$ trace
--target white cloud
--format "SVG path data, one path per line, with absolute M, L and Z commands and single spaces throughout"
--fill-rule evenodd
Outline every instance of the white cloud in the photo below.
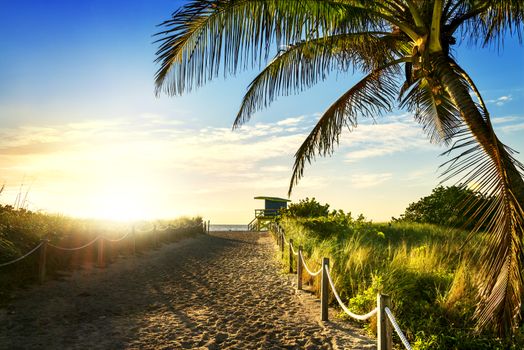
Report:
M 392 122 L 381 124 L 366 124 L 360 125 L 351 132 L 349 132 L 342 137 L 341 144 L 346 152 L 346 162 L 354 162 L 369 158 L 382 156 L 399 152 L 433 148 L 419 125 L 403 117 Z
M 504 95 L 495 99 L 491 99 L 486 101 L 488 103 L 493 103 L 498 106 L 502 106 L 508 102 L 512 100 L 512 95 Z
M 0 130 L 0 168 L 7 185 L 14 189 L 25 175 L 37 178 L 29 198 L 38 207 L 74 215 L 90 213 L 100 209 L 100 201 L 117 208 L 119 196 L 129 202 L 143 203 L 145 208 L 138 206 L 134 209 L 171 216 L 186 212 L 201 213 L 201 209 L 217 213 L 230 207 L 224 203 L 235 203 L 236 212 L 244 212 L 255 194 L 282 196 L 287 194 L 295 152 L 303 141 L 315 116 L 288 118 L 285 123 L 261 123 L 246 125 L 234 132 L 230 128 L 192 126 L 157 115 L 143 115 L 132 118 L 89 120 L 83 122 L 13 128 Z M 362 124 L 353 132 L 341 135 L 341 143 L 336 156 L 351 162 L 429 146 L 421 128 L 405 116 L 389 117 L 385 124 Z M 311 170 L 301 181 L 295 192 L 305 196 L 315 193 L 327 193 L 330 188 L 362 189 L 371 188 L 392 180 L 393 175 L 389 172 L 368 173 L 363 166 L 338 178 L 339 171 L 330 165 L 324 168 L 322 164 L 333 164 L 333 160 L 326 159 L 318 166 L 311 166 Z M 10 202 L 12 196 L 5 192 L 0 199 Z
M 389 173 L 367 173 L 365 174 L 355 174 L 350 176 L 350 181 L 351 185 L 355 188 L 368 188 L 377 186 L 391 179 L 393 174 Z
M 287 118 L 277 122 L 276 124 L 280 126 L 294 126 L 302 122 L 303 121 L 305 117 L 303 116 L 297 116 L 299 117 L 295 117 Z
M 504 126 L 500 129 L 504 132 L 508 132 L 507 133 L 524 130 L 524 123 L 520 123 L 522 124 L 517 124 Z
M 290 166 L 286 166 L 276 165 L 274 166 L 264 166 L 260 167 L 260 170 L 266 172 L 288 172 L 291 170 Z
M 523 117 L 511 116 L 505 116 L 503 117 L 495 117 L 491 119 L 492 124 L 503 124 L 512 122 L 522 118 Z

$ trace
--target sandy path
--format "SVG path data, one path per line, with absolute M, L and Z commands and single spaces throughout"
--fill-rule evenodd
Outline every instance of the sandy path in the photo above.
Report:
M 19 299 L 0 311 L 0 349 L 214 349 L 330 349 L 335 348 L 374 349 L 373 342 L 351 329 L 347 323 L 334 321 L 323 325 L 319 320 L 319 304 L 313 297 L 303 292 L 297 293 L 293 287 L 290 278 L 279 273 L 278 262 L 274 259 L 275 246 L 268 234 L 242 233 L 218 233 L 211 236 L 201 236 L 166 246 L 137 258 L 122 259 L 108 268 L 78 271 L 63 281 L 51 281 L 42 286 L 23 292 Z

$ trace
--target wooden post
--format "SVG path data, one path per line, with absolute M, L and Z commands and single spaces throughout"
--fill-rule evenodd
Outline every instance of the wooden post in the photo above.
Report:
M 131 237 L 132 241 L 132 249 L 133 255 L 136 255 L 136 234 L 135 227 L 133 224 L 132 229 Z
M 210 231 L 210 220 L 208 220 L 207 223 L 207 232 L 209 235 Z
M 379 293 L 377 296 L 377 306 L 378 310 L 377 315 L 377 350 L 392 350 L 392 338 L 391 325 L 389 321 L 388 322 L 388 317 L 385 311 L 385 307 L 390 308 L 390 296 Z
M 289 273 L 293 273 L 293 251 L 292 247 L 293 243 L 293 239 L 290 239 L 289 248 Z
M 39 266 L 38 279 L 39 283 L 42 284 L 44 283 L 46 274 L 46 265 L 47 245 L 49 241 L 48 239 L 43 239 L 42 241 L 43 243 L 40 248 Z
M 297 288 L 298 290 L 302 290 L 302 263 L 301 259 L 302 255 L 302 246 L 299 246 L 298 248 L 297 267 Z
M 97 265 L 100 269 L 101 268 L 105 267 L 104 260 L 104 240 L 101 236 L 98 241 L 97 260 Z
M 322 260 L 321 286 L 321 321 L 328 321 L 328 303 L 329 283 L 327 275 L 326 266 L 329 267 L 329 258 L 324 257 Z
M 281 237 L 281 259 L 285 258 L 284 257 L 285 242 L 284 238 L 284 234 L 282 232 Z
M 153 231 L 152 235 L 153 233 L 153 241 L 154 249 L 157 249 L 158 245 L 158 236 L 157 227 L 158 226 L 154 225 Z

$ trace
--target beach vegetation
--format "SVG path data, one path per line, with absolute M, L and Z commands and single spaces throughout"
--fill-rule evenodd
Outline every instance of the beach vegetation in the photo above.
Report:
M 379 292 L 391 296 L 393 313 L 414 349 L 520 349 L 524 344 L 521 324 L 513 336 L 501 337 L 491 330 L 476 331 L 475 322 L 476 299 L 482 278 L 479 257 L 482 253 L 475 245 L 463 245 L 469 235 L 468 231 L 436 224 L 412 222 L 405 220 L 382 223 L 373 223 L 361 215 L 356 218 L 338 209 L 323 216 L 300 217 L 283 214 L 279 223 L 284 229 L 288 239 L 292 239 L 295 247 L 302 246 L 304 258 L 311 269 L 318 270 L 322 257 L 328 257 L 335 285 L 341 297 L 353 312 L 364 314 L 376 307 L 376 296 Z M 303 272 L 303 279 L 310 290 L 319 295 L 320 279 Z M 371 334 L 376 331 L 376 318 L 362 324 Z M 284 264 L 288 264 L 288 255 L 284 253 Z M 349 322 L 357 322 L 347 317 Z
M 74 218 L 56 214 L 47 214 L 28 210 L 21 208 L 17 209 L 9 205 L 0 205 L 0 264 L 14 260 L 30 251 L 44 239 L 48 240 L 53 245 L 70 248 L 80 247 L 90 242 L 98 236 L 102 236 L 108 239 L 117 240 L 127 234 L 126 238 L 116 242 L 105 241 L 104 247 L 106 259 L 109 263 L 123 256 L 152 249 L 162 242 L 171 242 L 204 232 L 201 217 L 190 218 L 184 217 L 172 220 L 146 221 L 127 223 Z M 26 258 L 8 266 L 0 266 L 0 304 L 6 303 L 12 298 L 16 297 L 18 289 L 29 286 L 37 281 L 40 251 L 36 251 Z M 60 278 L 71 273 L 75 269 L 91 269 L 96 265 L 98 244 L 92 244 L 84 248 L 76 251 L 63 251 L 48 247 L 46 268 L 49 278 Z M 155 226 L 164 228 L 153 233 Z
M 428 223 L 471 230 L 475 228 L 476 224 L 481 221 L 484 215 L 490 215 L 487 209 L 493 201 L 493 198 L 489 198 L 465 186 L 439 186 L 432 190 L 431 194 L 420 199 L 408 205 L 403 214 L 398 218 L 392 218 L 393 221 L 403 221 L 423 223 Z M 475 201 L 474 205 L 466 205 L 472 197 Z M 480 229 L 487 229 L 485 225 Z

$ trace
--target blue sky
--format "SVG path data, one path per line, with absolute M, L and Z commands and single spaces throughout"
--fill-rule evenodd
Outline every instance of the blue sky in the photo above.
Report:
M 107 216 L 112 217 L 201 215 L 215 222 L 247 222 L 260 204 L 252 199 L 257 195 L 286 196 L 294 152 L 321 112 L 356 81 L 356 75 L 340 74 L 297 96 L 282 97 L 267 109 L 256 114 L 246 126 L 234 133 L 230 128 L 244 92 L 257 71 L 248 71 L 226 80 L 221 78 L 190 94 L 180 97 L 154 96 L 155 53 L 157 46 L 152 35 L 159 29 L 155 26 L 168 17 L 183 1 L 5 1 L 0 16 L 0 40 L 2 47 L 0 58 L 0 181 L 7 185 L 0 198 L 3 203 L 13 204 L 22 183 L 29 192 L 27 205 L 30 209 L 84 216 Z M 291 197 L 294 201 L 309 196 L 356 214 L 361 213 L 375 220 L 384 220 L 400 214 L 407 204 L 430 192 L 438 182 L 438 166 L 446 159 L 438 156 L 445 148 L 430 144 L 410 116 L 400 110 L 379 119 L 376 125 L 364 121 L 352 134 L 345 135 L 334 157 L 319 160 L 306 169 L 306 176 Z M 502 50 L 460 46 L 455 53 L 458 61 L 472 76 L 488 104 L 499 137 L 518 151 L 524 151 L 524 51 L 515 39 L 509 39 Z

